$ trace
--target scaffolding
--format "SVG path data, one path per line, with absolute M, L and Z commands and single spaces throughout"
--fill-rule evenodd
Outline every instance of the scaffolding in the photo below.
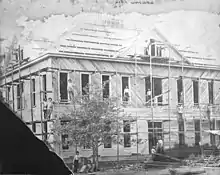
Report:
M 42 90 L 41 84 L 42 72 L 56 72 L 60 73 L 61 67 L 57 68 L 49 67 L 37 70 L 32 73 L 29 67 L 29 74 L 24 76 L 21 75 L 21 69 L 22 61 L 19 55 L 19 62 L 16 64 L 9 67 L 11 70 L 11 77 L 12 81 L 11 85 L 14 86 L 14 82 L 19 82 L 19 84 L 24 80 L 30 80 L 30 84 L 33 76 L 39 77 L 40 99 L 40 121 L 34 121 L 33 112 L 33 105 L 32 92 L 33 88 L 30 86 L 31 111 L 31 118 L 32 130 L 34 130 L 34 123 L 39 122 L 41 123 L 41 127 L 42 139 L 43 141 L 45 139 L 45 135 L 49 134 L 43 130 L 45 123 L 48 123 L 43 120 L 42 107 L 42 94 L 52 93 L 52 91 L 46 91 Z M 169 132 L 169 149 L 171 149 L 171 105 L 170 89 L 171 91 L 170 84 L 171 84 L 170 79 L 173 78 L 178 79 L 179 75 L 175 76 L 171 74 L 171 50 L 177 52 L 175 45 L 173 45 L 161 34 L 156 30 L 157 34 L 165 41 L 158 41 L 155 45 L 159 43 L 161 45 L 165 45 L 165 47 L 169 49 L 168 63 L 163 64 L 166 65 L 168 71 L 166 76 L 162 78 L 168 78 L 168 110 Z M 121 75 L 129 75 L 135 77 L 135 89 L 137 86 L 137 77 L 140 76 L 146 77 L 149 76 L 143 73 L 138 73 L 137 70 L 138 64 L 143 63 L 140 61 L 138 61 L 136 53 L 136 48 L 133 62 L 135 68 L 134 72 L 127 73 L 118 71 L 107 71 L 103 70 L 99 71 L 95 70 L 88 70 L 74 69 L 74 73 L 75 72 L 85 72 L 94 73 L 94 72 L 102 74 L 103 73 L 108 73 L 116 75 L 116 76 Z M 150 55 L 149 63 L 150 71 L 150 80 L 151 96 L 150 105 L 151 117 L 153 128 L 153 139 L 155 139 L 155 131 L 154 124 L 155 120 L 154 115 L 153 94 L 152 94 L 154 86 L 153 83 L 153 79 L 155 76 L 153 73 L 153 66 L 160 65 L 160 63 L 156 63 L 152 62 L 154 57 Z M 103 45 L 110 46 L 114 46 L 120 48 L 123 46 L 120 44 L 116 44 L 112 43 L 112 40 L 120 41 L 122 38 L 116 38 L 110 37 L 111 33 L 108 33 L 108 37 L 102 37 L 107 40 L 110 40 L 110 45 L 108 41 L 104 42 L 98 42 L 99 46 Z M 178 53 L 181 58 L 181 78 L 193 78 L 188 76 L 184 75 L 184 70 L 185 66 L 188 66 L 189 61 L 183 55 Z M 97 48 L 92 47 L 82 48 L 84 47 L 70 46 L 79 49 L 84 49 L 84 53 L 77 53 L 84 55 L 82 56 L 94 55 L 87 50 L 97 50 Z M 137 147 L 137 161 L 138 159 L 139 150 L 138 135 L 138 115 L 136 110 L 135 118 L 136 116 L 136 125 Z M 104 54 L 105 51 L 117 52 L 119 50 L 109 49 L 102 49 L 98 51 L 100 52 L 99 56 L 105 57 L 109 58 L 109 54 Z M 76 42 L 81 43 L 90 43 L 97 44 L 97 42 L 93 41 L 74 39 L 68 38 L 67 40 Z M 74 33 L 72 35 L 90 37 L 98 37 L 94 35 L 90 35 Z M 15 69 L 18 69 L 19 75 L 18 80 L 14 80 L 14 73 Z M 119 161 L 119 140 L 117 142 L 117 161 Z M 182 115 L 184 119 L 186 107 L 183 103 L 183 111 Z M 201 115 L 202 111 L 203 111 L 199 105 L 200 115 L 200 126 L 201 124 Z M 73 71 L 72 69 L 62 69 L 63 71 L 67 71 L 69 72 Z M 135 96 L 135 106 L 137 109 L 137 96 Z M 95 32 L 104 32 L 106 31 L 96 29 Z M 10 84 L 6 82 L 6 73 L 4 74 L 5 80 L 5 85 Z M 13 109 L 14 111 L 14 93 L 13 91 Z M 58 86 L 58 90 L 57 94 L 60 94 L 59 84 Z M 201 79 L 207 80 L 207 78 L 200 77 L 200 81 Z M 118 84 L 116 81 L 116 89 L 118 89 Z M 20 93 L 20 101 L 22 99 L 22 95 Z M 215 79 L 215 81 L 220 81 L 220 79 Z M 70 47 L 66 45 L 62 47 Z M 142 101 L 144 105 L 146 101 Z M 82 29 L 85 30 L 92 30 L 90 29 Z M 184 86 L 183 87 L 183 91 L 185 91 Z M 21 110 L 21 117 L 22 115 L 22 108 Z M 119 139 L 119 132 L 117 138 Z M 58 105 L 60 102 L 58 99 Z M 183 94 L 185 97 L 185 92 Z M 14 87 L 12 90 L 14 91 Z M 22 107 L 22 100 L 21 102 Z M 66 51 L 60 51 L 65 52 Z

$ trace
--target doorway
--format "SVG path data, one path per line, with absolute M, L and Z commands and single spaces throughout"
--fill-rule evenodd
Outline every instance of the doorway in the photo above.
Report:
M 148 124 L 148 131 L 149 147 L 149 153 L 151 153 L 151 150 L 153 146 L 156 146 L 157 142 L 159 136 L 161 136 L 162 139 L 163 137 L 163 133 L 162 122 L 153 122 L 149 121 Z

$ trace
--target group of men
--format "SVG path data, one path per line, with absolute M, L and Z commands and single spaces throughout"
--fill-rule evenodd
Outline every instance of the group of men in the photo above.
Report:
M 157 154 L 155 153 L 164 154 L 164 146 L 163 141 L 161 136 L 158 137 L 157 145 L 152 147 L 151 151 L 152 155 Z
M 77 150 L 75 157 L 74 155 L 73 164 L 73 173 L 90 173 L 95 171 L 96 170 L 95 165 L 95 164 L 91 162 L 93 161 L 89 159 L 91 158 L 82 157 L 80 156 L 78 151 Z

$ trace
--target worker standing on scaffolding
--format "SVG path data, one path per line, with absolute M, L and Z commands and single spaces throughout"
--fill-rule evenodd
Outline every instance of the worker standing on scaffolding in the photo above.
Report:
M 74 96 L 74 86 L 72 80 L 73 79 L 68 79 L 68 81 L 67 88 L 70 101 L 72 101 Z
M 47 119 L 50 120 L 53 109 L 53 105 L 52 98 L 48 98 L 47 107 Z
M 47 117 L 47 102 L 46 98 L 44 98 L 43 103 L 43 107 L 44 119 L 48 118 Z
M 126 88 L 124 90 L 124 101 L 128 102 L 129 100 L 130 95 L 130 91 L 127 85 Z

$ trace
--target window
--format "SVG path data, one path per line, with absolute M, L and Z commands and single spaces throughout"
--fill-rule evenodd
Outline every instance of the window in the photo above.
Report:
M 198 105 L 199 101 L 199 82 L 197 80 L 193 80 L 193 95 L 194 105 Z
M 160 78 L 152 77 L 152 83 L 153 81 L 152 88 L 152 92 L 151 91 L 151 77 L 149 76 L 145 78 L 145 93 L 146 97 L 145 99 L 147 103 L 148 101 L 150 105 L 151 93 L 152 93 L 152 99 L 153 98 L 154 98 L 154 100 L 152 101 L 156 104 L 162 105 L 162 96 L 159 96 L 160 95 L 162 94 L 162 79 Z M 157 97 L 155 96 L 157 96 L 159 97 Z M 155 97 L 156 97 L 155 99 L 154 96 Z
M 89 91 L 89 74 L 81 74 L 81 89 L 82 95 L 88 95 Z
M 110 87 L 109 84 L 110 86 L 109 80 L 109 76 L 107 75 L 102 75 L 102 79 L 103 93 L 103 98 L 109 98 L 110 92 Z
M 129 77 L 122 77 L 122 98 L 123 96 L 122 100 L 125 101 L 129 101 L 130 94 L 129 89 Z
M 130 131 L 131 129 L 130 122 L 126 120 L 122 122 L 124 123 L 123 124 L 124 128 L 123 126 L 124 136 L 124 147 L 131 147 L 131 138 Z
M 105 132 L 106 132 L 104 140 L 104 148 L 111 148 L 112 146 L 112 138 L 109 132 L 111 131 L 111 121 L 106 121 L 105 128 Z
M 104 144 L 104 148 L 112 148 L 112 137 L 109 135 L 105 137 Z
M 179 144 L 180 146 L 185 145 L 185 140 L 184 127 L 184 120 L 180 120 L 179 122 L 178 120 L 179 130 Z
M 69 148 L 68 134 L 66 133 L 62 133 L 61 135 L 62 149 L 64 150 L 68 150 Z M 64 126 L 64 125 L 68 125 L 69 121 L 63 121 L 65 120 L 61 121 L 61 125 Z
M 68 138 L 68 134 L 63 134 L 61 135 L 62 145 L 62 149 L 65 150 L 69 149 Z
M 213 83 L 214 85 L 213 81 L 209 81 L 211 82 L 208 82 L 208 86 L 209 98 L 209 104 L 213 104 L 214 99 L 213 101 L 214 97 L 213 99 L 214 96 L 213 91 L 214 93 L 213 88 L 214 90 L 213 86 L 214 88 Z
M 210 139 L 211 145 L 215 145 L 216 141 L 215 139 L 215 135 L 214 134 L 210 134 Z M 215 130 L 216 126 L 215 128 L 215 119 L 214 119 L 210 121 L 210 130 Z
M 150 48 L 151 52 L 151 56 L 156 56 L 155 48 L 156 48 L 155 44 L 155 40 L 151 39 L 150 38 L 151 47 Z
M 162 93 L 162 79 L 160 78 L 155 78 L 154 76 L 153 81 L 153 93 L 152 91 L 153 97 L 163 94 Z M 162 96 L 160 96 L 156 98 L 155 97 L 154 102 L 159 104 L 162 105 Z
M 36 130 L 36 123 L 34 121 L 32 124 L 32 132 L 34 132 L 35 134 Z
M 17 85 L 17 109 L 20 110 L 21 110 L 22 104 L 22 100 L 23 86 L 23 82 L 21 82 L 21 83 Z
M 67 82 L 68 74 L 66 73 L 62 73 L 64 72 L 60 73 L 60 99 L 62 102 L 67 101 L 68 101 L 68 97 L 67 86 Z
M 32 95 L 32 105 L 35 106 L 36 106 L 36 88 L 35 79 L 32 79 L 31 81 Z
M 183 104 L 184 100 L 183 93 L 183 83 L 182 76 L 181 78 L 177 80 L 177 90 L 178 100 L 178 104 Z
M 46 75 L 47 74 L 43 75 L 42 79 L 43 89 L 43 99 L 47 99 L 47 91 L 46 93 L 47 89 L 47 84 Z
M 201 126 L 200 125 L 200 120 L 194 120 L 195 134 L 195 145 L 199 145 L 200 139 L 201 141 L 200 130 Z
M 157 52 L 157 56 L 160 57 L 162 57 L 162 48 L 159 46 L 156 47 Z
M 8 102 L 9 104 L 10 98 L 10 93 L 11 87 L 7 87 L 6 102 Z

